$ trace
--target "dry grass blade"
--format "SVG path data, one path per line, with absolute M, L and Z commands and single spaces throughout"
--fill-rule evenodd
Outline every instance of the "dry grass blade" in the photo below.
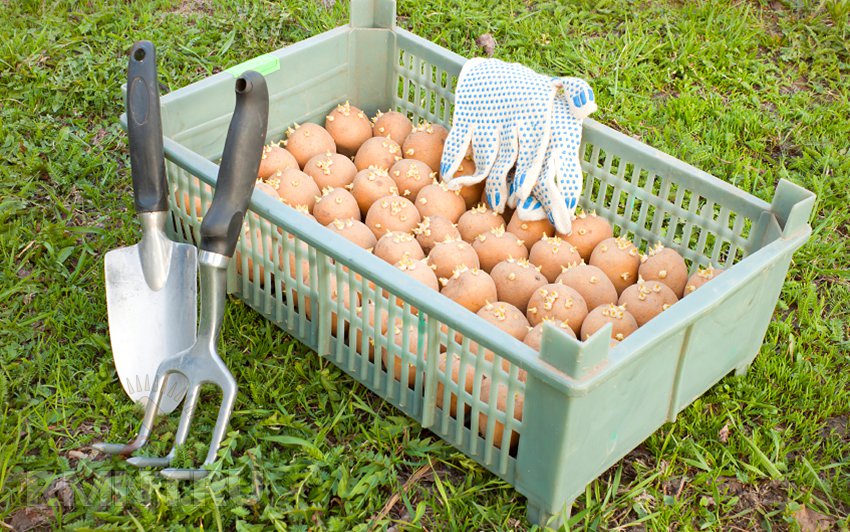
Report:
M 376 524 L 385 518 L 397 503 L 401 497 L 401 494 L 405 493 L 417 482 L 433 471 L 432 470 L 430 464 L 422 466 L 411 475 L 404 483 L 400 491 L 393 494 L 387 501 L 381 510 L 372 521 L 373 523 L 369 530 L 375 530 Z

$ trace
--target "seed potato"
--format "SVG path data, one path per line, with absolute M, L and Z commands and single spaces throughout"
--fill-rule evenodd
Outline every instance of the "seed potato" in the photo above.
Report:
M 544 323 L 549 322 L 573 338 L 577 338 L 576 334 L 567 322 L 559 322 L 550 319 L 546 319 L 533 327 L 532 326 L 523 341 L 527 345 L 531 347 L 536 351 L 540 351 L 541 347 Z
M 412 232 L 421 221 L 419 213 L 412 202 L 400 196 L 395 195 L 384 197 L 373 203 L 367 212 L 365 222 L 378 239 L 388 232 L 396 231 L 401 232 Z
M 352 156 L 357 153 L 360 146 L 368 139 L 372 137 L 372 125 L 367 116 L 358 108 L 347 102 L 340 104 L 327 115 L 325 121 L 325 128 L 333 139 L 339 152 L 346 156 Z
M 692 293 L 703 285 L 717 276 L 724 271 L 723 269 L 715 268 L 710 265 L 706 269 L 700 268 L 688 279 L 684 292 L 684 296 Z
M 432 216 L 424 217 L 419 225 L 413 231 L 424 252 L 428 254 L 436 243 L 446 240 L 460 240 L 461 236 L 456 226 L 443 216 Z
M 407 256 L 403 256 L 395 265 L 396 267 L 414 279 L 428 287 L 436 291 L 440 291 L 438 280 L 433 270 L 428 265 L 425 259 L 415 260 Z
M 611 338 L 620 342 L 638 329 L 638 325 L 635 319 L 632 315 L 625 307 L 611 304 L 612 305 L 602 305 L 590 311 L 581 327 L 581 339 L 586 340 L 607 323 L 611 323 L 612 327 Z
M 499 301 L 485 304 L 476 314 L 488 322 L 500 329 L 506 332 L 518 340 L 523 341 L 529 330 L 529 321 L 521 311 L 516 307 L 506 302 Z
M 534 244 L 541 240 L 544 236 L 551 237 L 555 234 L 555 229 L 550 222 L 546 219 L 531 221 L 521 220 L 516 212 L 515 212 L 507 225 L 507 231 L 512 233 L 522 240 L 530 251 Z
M 489 302 L 497 301 L 497 288 L 492 277 L 485 272 L 476 268 L 469 268 L 462 266 L 456 269 L 449 278 L 439 278 L 444 286 L 440 293 L 472 312 L 476 313 Z
M 461 369 L 461 360 L 456 354 L 449 355 L 441 352 L 438 364 L 439 369 L 438 374 L 438 379 L 436 391 L 436 406 L 442 409 L 445 399 L 446 388 L 443 386 L 444 379 L 449 379 L 452 384 L 447 387 L 451 390 L 460 384 L 459 377 Z M 472 394 L 474 385 L 475 373 L 475 368 L 474 363 L 469 363 L 465 366 L 463 382 L 462 386 L 467 393 Z M 458 396 L 454 391 L 450 391 L 449 408 L 451 417 L 457 417 L 457 404 Z M 451 362 L 451 367 L 447 369 L 449 359 Z M 465 408 L 469 408 L 468 404 Z
M 594 212 L 580 212 L 572 222 L 572 232 L 568 235 L 558 235 L 563 239 L 567 241 L 577 249 L 580 255 L 585 262 L 589 261 L 592 252 L 597 245 L 604 240 L 613 237 L 613 231 L 611 225 L 605 218 L 599 216 Z
M 401 319 L 397 319 L 394 325 L 387 332 L 391 345 L 396 346 L 393 348 L 393 354 L 391 357 L 386 348 L 381 347 L 381 357 L 384 368 L 389 371 L 390 359 L 393 358 L 392 367 L 392 371 L 394 378 L 398 381 L 402 381 L 403 377 L 403 368 L 404 364 L 402 358 L 412 359 L 416 355 L 418 347 L 418 331 L 416 326 L 412 325 L 404 326 Z M 412 388 L 415 384 L 416 374 L 416 366 L 408 363 L 407 368 L 408 375 L 407 380 L 407 386 Z M 405 346 L 405 336 L 407 341 Z
M 555 281 L 562 271 L 562 267 L 566 267 L 572 264 L 578 264 L 582 262 L 581 257 L 576 249 L 570 244 L 557 236 L 552 237 L 543 237 L 536 243 L 532 247 L 528 256 L 530 262 L 540 267 L 543 274 L 549 281 L 550 283 Z
M 506 384 L 499 384 L 495 392 L 491 391 L 492 385 L 492 381 L 489 377 L 485 376 L 482 381 L 480 389 L 480 400 L 490 404 L 494 398 L 490 397 L 495 393 L 495 403 L 499 411 L 507 413 L 507 406 L 509 401 L 508 394 L 508 388 Z M 502 422 L 496 419 L 493 430 L 493 445 L 498 448 L 502 448 L 504 437 L 505 426 Z M 513 418 L 521 422 L 523 416 L 524 394 L 515 393 L 513 400 Z M 483 411 L 479 415 L 479 432 L 481 436 L 486 438 L 487 434 L 488 420 L 487 416 Z M 517 446 L 519 437 L 518 433 L 513 430 L 509 436 L 509 445 L 512 450 Z
M 567 322 L 576 334 L 580 331 L 583 322 L 588 313 L 586 302 L 576 290 L 559 283 L 552 283 L 536 289 L 529 301 L 527 314 L 531 325 L 536 325 L 547 318 L 560 322 Z
M 414 159 L 401 159 L 393 164 L 390 170 L 390 176 L 394 179 L 399 190 L 399 194 L 413 201 L 421 190 L 426 186 L 432 183 L 436 175 L 425 163 Z
M 371 137 L 362 144 L 358 150 L 354 160 L 357 170 L 363 170 L 373 166 L 389 171 L 396 161 L 401 159 L 400 153 L 401 149 L 397 143 L 391 139 L 379 137 Z
M 595 266 L 583 264 L 575 264 L 564 269 L 556 281 L 572 288 L 579 292 L 585 300 L 589 309 L 593 309 L 604 304 L 617 304 L 618 296 L 616 289 L 613 284 L 604 272 Z
M 322 191 L 327 187 L 338 188 L 346 187 L 352 183 L 357 173 L 357 169 L 350 159 L 342 154 L 329 152 L 313 156 L 304 167 L 304 173 L 310 175 Z
M 400 146 L 411 132 L 413 127 L 409 118 L 403 114 L 397 111 L 391 111 L 383 112 L 378 111 L 377 115 L 373 118 L 372 135 L 376 137 L 389 137 Z
M 478 204 L 477 206 L 463 213 L 459 218 L 457 222 L 457 227 L 461 237 L 463 240 L 471 243 L 480 235 L 494 229 L 505 226 L 505 222 L 503 217 L 483 204 Z
M 360 211 L 356 201 L 352 194 L 346 190 L 341 188 L 326 188 L 323 192 L 322 196 L 317 199 L 313 209 L 313 214 L 319 223 L 326 226 L 335 220 L 340 219 L 347 219 L 360 220 Z
M 275 173 L 289 168 L 300 169 L 297 161 L 291 153 L 275 143 L 263 147 L 258 174 L 258 179 L 267 179 Z
M 678 252 L 659 243 L 649 250 L 646 256 L 642 257 L 638 275 L 646 281 L 657 280 L 671 288 L 678 298 L 683 297 L 688 278 L 687 266 L 683 257 Z
M 416 196 L 415 204 L 422 217 L 431 216 L 442 216 L 456 224 L 466 208 L 465 203 L 458 191 L 450 190 L 444 183 L 433 180 L 432 183 L 427 185 L 420 190 Z
M 510 258 L 519 259 L 528 259 L 528 251 L 521 240 L 511 233 L 505 231 L 503 227 L 500 227 L 479 235 L 474 241 L 472 245 L 479 257 L 481 268 L 489 273 L 498 263 Z
M 346 238 L 371 253 L 377 242 L 374 235 L 365 224 L 358 220 L 350 219 L 336 219 L 326 226 L 330 230 Z
M 678 301 L 677 296 L 669 287 L 659 281 L 645 281 L 640 278 L 637 284 L 627 287 L 619 297 L 618 304 L 628 309 L 640 327 Z
M 309 123 L 305 123 L 300 125 L 296 124 L 287 130 L 287 139 L 285 142 L 286 148 L 295 158 L 300 168 L 304 168 L 309 160 L 316 155 L 322 154 L 328 152 L 336 152 L 336 146 L 332 137 L 325 129 L 317 124 Z
M 372 167 L 358 172 L 350 186 L 350 191 L 355 198 L 360 209 L 361 215 L 365 218 L 369 208 L 379 199 L 384 197 L 398 194 L 398 190 L 394 181 L 385 170 L 378 168 Z
M 402 147 L 403 153 L 403 157 L 420 160 L 433 169 L 439 168 L 445 140 L 448 135 L 448 131 L 442 126 L 425 122 L 415 127 L 405 140 Z
M 543 276 L 537 268 L 524 259 L 510 258 L 500 262 L 491 270 L 490 274 L 496 286 L 498 300 L 510 303 L 525 313 L 530 299 L 534 292 L 541 287 L 548 284 L 548 280 Z
M 310 211 L 314 208 L 317 198 L 321 195 L 321 191 L 314 181 L 310 176 L 299 170 L 290 168 L 281 172 L 277 172 L 266 181 L 277 193 L 281 201 L 288 205 L 294 207 L 302 205 Z
M 475 268 L 480 268 L 480 264 L 478 256 L 470 244 L 460 240 L 446 240 L 436 244 L 431 250 L 428 256 L 428 262 L 439 278 L 448 278 L 452 276 L 455 269 L 460 266 L 465 266 L 470 269 Z
M 612 238 L 602 240 L 591 253 L 590 264 L 602 270 L 614 285 L 620 295 L 626 287 L 636 282 L 640 263 L 640 255 L 634 244 L 625 237 Z
M 391 264 L 396 264 L 405 257 L 414 260 L 424 259 L 425 255 L 420 245 L 415 238 L 413 234 L 404 232 L 387 232 L 378 240 L 373 253 L 380 258 Z

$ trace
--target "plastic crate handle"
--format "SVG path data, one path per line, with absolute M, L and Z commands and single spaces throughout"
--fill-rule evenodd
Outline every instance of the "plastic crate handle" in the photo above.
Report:
M 280 69 L 280 62 L 278 57 L 272 54 L 264 54 L 229 68 L 224 71 L 236 78 L 237 78 L 247 71 L 252 70 L 266 76 Z

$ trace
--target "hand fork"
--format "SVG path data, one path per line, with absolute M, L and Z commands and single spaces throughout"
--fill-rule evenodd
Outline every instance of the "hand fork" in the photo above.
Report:
M 222 390 L 222 401 L 204 466 L 211 464 L 215 459 L 234 406 L 237 390 L 236 381 L 218 354 L 216 347 L 219 337 L 226 299 L 226 271 L 242 229 L 243 220 L 254 186 L 266 133 L 268 113 L 268 92 L 263 76 L 250 70 L 236 80 L 236 105 L 227 135 L 213 201 L 201 225 L 200 262 L 200 322 L 196 341 L 193 346 L 159 365 L 149 397 L 142 426 L 136 439 L 128 444 L 99 443 L 93 447 L 108 454 L 127 456 L 147 444 L 165 388 L 164 384 L 169 375 L 180 374 L 188 380 L 188 388 L 173 447 L 165 457 L 131 457 L 127 462 L 139 467 L 163 467 L 171 464 L 179 447 L 186 441 L 202 384 L 214 384 Z M 168 468 L 160 472 L 169 479 L 194 480 L 208 476 L 209 470 Z

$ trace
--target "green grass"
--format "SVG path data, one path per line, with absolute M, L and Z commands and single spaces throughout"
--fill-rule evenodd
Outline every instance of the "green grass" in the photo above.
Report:
M 246 307 L 231 299 L 225 318 L 222 352 L 241 387 L 236 409 L 214 481 L 182 486 L 97 455 L 89 447 L 94 441 L 130 437 L 140 417 L 117 383 L 109 348 L 102 270 L 103 253 L 139 239 L 131 201 L 126 139 L 117 122 L 128 47 L 139 37 L 157 42 L 161 80 L 171 89 L 346 22 L 347 4 L 328 9 L 313 1 L 240 3 L 194 0 L 123 3 L 3 2 L 0 15 L 5 37 L 0 42 L 0 463 L 0 526 L 23 520 L 68 527 L 343 530 L 391 527 L 434 530 L 527 529 L 524 499 L 509 486 L 389 406 Z M 779 177 L 789 179 L 819 194 L 811 241 L 796 255 L 759 357 L 745 378 L 726 378 L 586 489 L 573 508 L 572 528 L 615 529 L 629 525 L 654 529 L 795 529 L 802 508 L 818 511 L 836 529 L 847 529 L 850 509 L 850 312 L 850 152 L 850 35 L 847 0 L 747 2 L 584 2 L 423 0 L 399 5 L 400 25 L 461 54 L 476 55 L 475 37 L 488 31 L 496 37 L 496 57 L 523 62 L 539 70 L 588 77 L 601 104 L 596 118 L 769 201 Z M 165 452 L 177 424 L 174 415 L 160 423 L 152 451 Z M 209 435 L 214 413 L 202 408 L 192 434 Z M 206 452 L 201 442 L 187 446 L 183 459 L 198 459 Z

